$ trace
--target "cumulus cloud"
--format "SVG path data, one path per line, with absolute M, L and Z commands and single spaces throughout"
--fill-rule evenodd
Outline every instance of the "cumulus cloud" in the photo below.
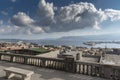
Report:
M 11 0 L 12 2 L 16 2 L 16 0 Z
M 14 27 L 8 26 L 2 26 L 4 25 L 0 26 L 0 34 L 7 34 L 11 33 Z M 7 32 L 6 33 L 6 31 L 7 31 Z
M 103 12 L 98 10 L 90 3 L 84 3 L 83 2 L 76 4 L 72 4 L 68 6 L 62 7 L 60 9 L 57 16 L 56 15 L 57 19 L 57 23 L 61 25 L 60 26 L 58 29 L 61 31 L 68 31 L 76 29 L 80 29 L 88 27 L 93 27 L 98 29 L 98 24 L 102 21 L 104 20 L 100 17 L 102 17 L 104 16 L 100 14 Z
M 59 9 L 55 7 L 54 7 L 53 3 L 49 3 L 44 1 L 46 0 L 41 0 L 39 3 L 39 12 L 40 10 L 38 17 L 42 20 L 39 23 L 39 25 L 43 25 L 44 26 L 43 29 L 48 32 L 62 32 L 74 30 L 79 29 L 85 28 L 89 27 L 97 29 L 100 29 L 99 25 L 102 21 L 106 20 L 106 16 L 103 11 L 99 9 L 98 11 L 93 4 L 89 3 L 85 2 L 87 3 L 82 2 L 75 4 L 71 4 L 67 6 L 60 7 Z M 56 9 L 56 14 L 55 12 Z
M 4 11 L 1 11 L 1 15 L 2 14 L 6 16 L 8 15 L 8 13 Z
M 99 24 L 100 24 L 105 21 L 110 19 L 112 21 L 116 21 L 120 20 L 120 10 L 106 9 L 105 10 L 97 9 L 92 3 L 82 2 L 74 4 L 71 4 L 67 6 L 59 7 L 61 8 L 57 8 L 52 4 L 54 3 L 49 3 L 44 0 L 41 0 L 39 3 L 39 11 L 40 11 L 38 16 L 42 21 L 38 22 L 41 23 L 38 25 L 43 25 L 44 27 L 43 26 L 44 31 L 51 32 L 64 32 L 74 30 L 86 28 L 91 28 L 100 29 Z
M 17 14 L 13 16 L 10 20 L 11 23 L 16 26 L 20 28 L 18 28 L 18 32 L 22 33 L 21 32 L 26 34 L 30 34 L 34 33 L 35 34 L 39 33 L 44 32 L 42 28 L 40 26 L 36 26 L 35 23 L 35 21 L 28 16 L 28 15 L 23 12 L 18 12 Z
M 10 21 L 15 25 L 18 26 L 28 26 L 34 22 L 34 20 L 32 19 L 27 15 L 23 12 L 18 12 L 17 14 L 12 17 Z
M 108 18 L 110 18 L 111 21 L 115 21 L 120 20 L 120 10 L 108 9 L 105 10 L 105 14 L 106 14 Z
M 53 22 L 54 22 L 54 14 L 55 14 L 54 10 L 53 3 L 49 3 L 44 1 L 46 0 L 42 0 L 39 2 L 38 9 L 39 7 L 37 16 L 38 18 L 37 17 L 38 22 L 37 23 L 44 26 L 49 25 Z
M 101 9 L 97 9 L 92 3 L 82 2 L 70 4 L 66 6 L 58 7 L 54 6 L 54 4 L 52 3 L 47 2 L 44 0 L 40 0 L 39 4 L 38 5 L 37 18 L 32 19 L 32 18 L 25 13 L 23 12 L 19 12 L 13 16 L 10 20 L 11 24 L 12 22 L 13 26 L 16 26 L 13 31 L 25 34 L 39 34 L 45 32 L 64 32 L 75 30 L 86 28 L 89 28 L 100 29 L 100 27 L 99 25 L 103 22 L 107 20 L 113 21 L 117 21 L 120 20 L 120 10 L 108 9 L 103 10 Z

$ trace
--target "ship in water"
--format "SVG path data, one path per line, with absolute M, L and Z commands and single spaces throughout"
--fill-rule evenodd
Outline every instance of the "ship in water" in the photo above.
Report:
M 94 42 L 84 42 L 83 44 L 90 46 L 95 46 L 97 44 Z

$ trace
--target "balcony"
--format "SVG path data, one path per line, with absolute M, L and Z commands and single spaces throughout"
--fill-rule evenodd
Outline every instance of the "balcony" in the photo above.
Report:
M 62 71 L 55 70 L 51 69 L 41 68 L 35 66 L 31 66 L 22 64 L 15 63 L 11 63 L 3 61 L 0 61 L 0 80 L 8 80 L 6 79 L 5 79 L 5 75 L 6 75 L 4 71 L 2 70 L 5 68 L 10 67 L 12 67 L 10 66 L 19 68 L 24 69 L 31 70 L 35 72 L 35 74 L 33 74 L 31 80 L 108 80 L 106 79 L 105 79 L 97 77 L 87 76 L 88 75 L 75 74 Z M 18 77 L 13 77 L 12 80 L 20 80 L 20 78 Z
M 66 57 L 65 59 L 51 58 L 40 57 L 25 55 L 21 55 L 9 53 L 0 53 L 0 65 L 1 73 L 0 71 L 1 80 L 3 80 L 3 79 L 5 75 L 5 71 L 4 73 L 3 70 L 5 67 L 15 67 L 23 69 L 31 70 L 35 72 L 36 73 L 32 76 L 32 80 L 64 80 L 105 80 L 109 79 L 114 80 L 120 80 L 120 66 L 116 65 L 111 65 L 96 63 L 89 62 L 85 62 L 75 61 L 73 57 Z M 2 74 L 3 72 L 4 74 Z

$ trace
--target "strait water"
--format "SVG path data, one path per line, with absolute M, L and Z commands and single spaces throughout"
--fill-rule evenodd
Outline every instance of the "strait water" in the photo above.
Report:
M 105 43 L 97 44 L 94 46 L 92 46 L 84 45 L 83 42 L 87 42 L 90 40 L 83 40 L 85 41 L 77 40 L 42 40 L 38 42 L 36 41 L 35 43 L 42 45 L 53 45 L 58 46 L 62 45 L 71 46 L 76 46 L 87 47 L 91 48 L 89 47 L 97 47 L 106 48 L 104 47 L 113 48 L 120 48 L 120 44 L 112 43 Z

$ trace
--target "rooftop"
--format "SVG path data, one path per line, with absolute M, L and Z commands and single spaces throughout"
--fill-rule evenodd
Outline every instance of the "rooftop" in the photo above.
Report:
M 96 77 L 86 76 L 88 75 L 74 74 L 61 71 L 53 70 L 51 69 L 41 68 L 33 66 L 26 65 L 14 63 L 4 62 L 5 61 L 0 61 L 0 80 L 8 80 L 4 78 L 5 74 L 6 73 L 2 70 L 5 68 L 10 67 L 15 67 L 24 69 L 29 70 L 31 70 L 35 72 L 34 76 L 33 74 L 31 80 L 108 80 L 106 79 Z
M 27 49 L 30 50 L 35 51 L 40 53 L 44 53 L 49 52 L 49 50 L 42 48 L 29 48 L 31 49 Z
M 119 65 L 120 67 L 120 55 L 114 54 L 105 54 L 105 55 L 102 59 L 102 63 L 107 64 Z

